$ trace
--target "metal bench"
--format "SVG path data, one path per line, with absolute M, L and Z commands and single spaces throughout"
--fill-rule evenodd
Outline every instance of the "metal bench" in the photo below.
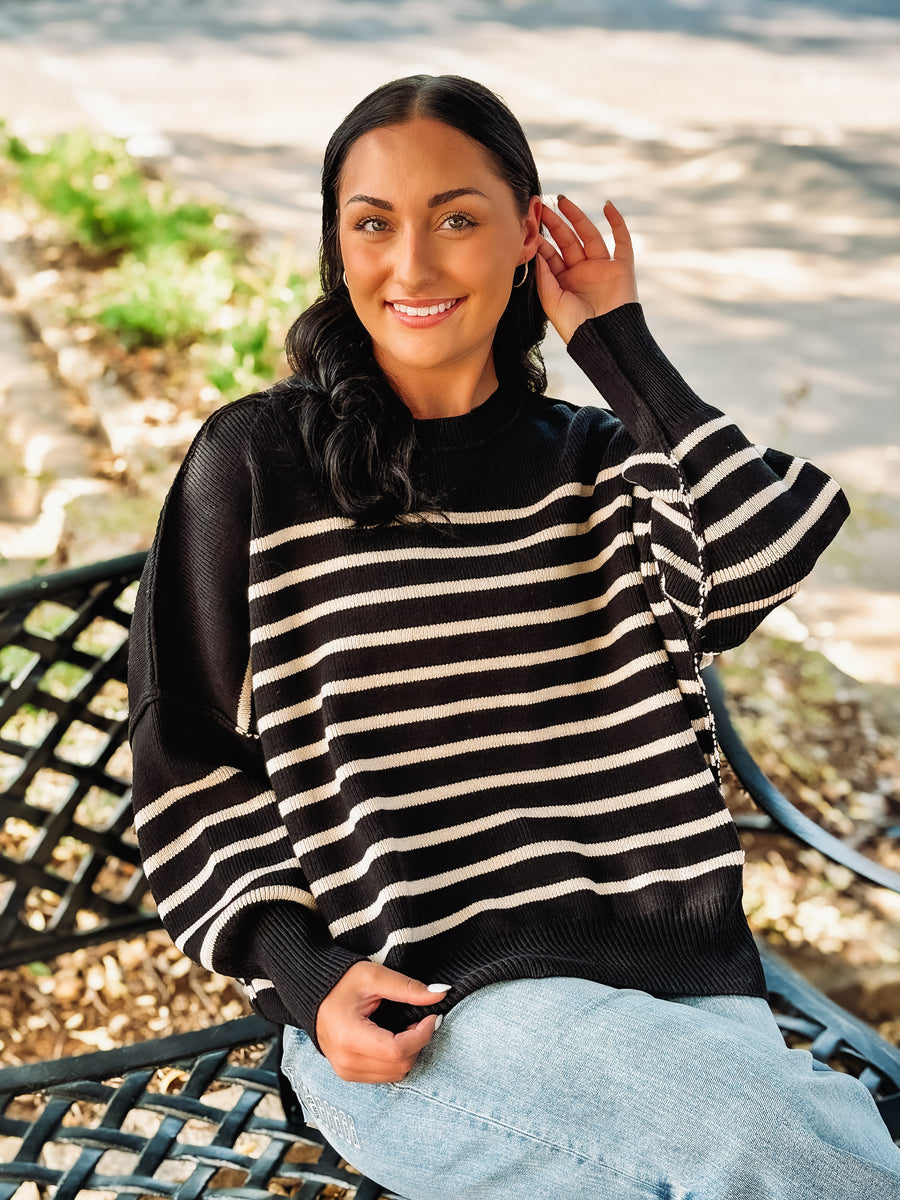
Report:
M 32 832 L 13 855 L 0 847 L 0 968 L 47 960 L 78 947 L 110 942 L 158 929 L 131 826 L 125 678 L 129 621 L 144 553 L 0 589 L 0 829 L 10 821 Z M 123 1196 L 255 1200 L 279 1194 L 314 1200 L 355 1192 L 359 1200 L 389 1195 L 341 1162 L 278 1086 L 279 1030 L 251 1015 L 205 1029 L 112 1050 L 0 1070 L 0 1200 L 27 1200 L 52 1194 L 56 1200 Z M 858 1073 L 872 1092 L 894 1139 L 900 1139 L 900 1051 L 864 1023 L 838 1007 L 763 948 L 770 999 L 786 1039 L 808 1045 L 815 1057 Z M 880 885 L 900 892 L 900 878 L 831 837 L 795 809 L 763 776 L 730 723 L 718 678 L 707 673 L 723 748 L 735 772 L 763 811 L 782 828 Z M 61 870 L 57 850 L 63 840 L 79 849 L 78 865 Z

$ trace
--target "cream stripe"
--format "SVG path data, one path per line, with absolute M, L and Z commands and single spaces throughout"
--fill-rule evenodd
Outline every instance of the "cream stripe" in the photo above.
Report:
M 647 465 L 673 467 L 672 460 L 668 454 L 658 451 L 648 451 L 646 452 L 637 452 L 629 456 L 624 464 L 623 469 L 627 476 L 627 470 L 634 465 Z
M 742 466 L 749 462 L 760 462 L 760 454 L 754 446 L 748 446 L 725 459 L 714 467 L 701 479 L 689 489 L 694 499 L 702 497 L 721 483 Z
M 622 468 L 618 464 L 601 470 L 596 476 L 593 484 L 582 484 L 575 482 L 563 485 L 551 492 L 534 503 L 520 508 L 462 512 L 454 511 L 446 514 L 453 524 L 472 524 L 497 523 L 529 518 L 538 513 L 558 500 L 567 496 L 591 497 L 598 485 L 620 477 Z
M 251 541 L 250 546 L 251 555 L 265 552 L 278 547 L 286 542 L 343 530 L 355 528 L 355 522 L 350 519 L 334 517 L 290 526 Z
M 731 419 L 723 414 L 708 421 L 694 430 L 683 438 L 681 442 L 676 445 L 672 453 L 675 458 L 683 459 L 700 443 L 719 430 L 732 425 Z
M 377 916 L 387 901 L 400 895 L 416 895 L 450 885 L 499 868 L 504 869 L 516 863 L 551 854 L 569 852 L 595 857 L 631 852 L 638 848 L 658 845 L 708 831 L 731 822 L 730 813 L 724 808 L 717 813 L 679 825 L 621 838 L 594 843 L 566 840 L 535 842 L 475 863 L 468 863 L 439 875 L 389 885 L 381 890 L 376 901 L 365 910 L 367 921 Z M 517 809 L 424 836 L 384 839 L 368 848 L 363 858 L 351 867 L 317 881 L 311 885 L 317 900 L 329 891 L 355 882 L 364 876 L 378 857 L 391 852 L 409 853 L 487 830 L 512 821 L 551 818 L 559 814 L 550 809 L 538 810 L 537 814 L 527 809 Z M 358 913 L 339 920 L 354 920 Z
M 757 553 L 740 562 L 713 572 L 709 583 L 714 586 L 734 581 L 762 571 L 781 559 L 797 546 L 802 539 L 819 521 L 841 490 L 835 480 L 829 478 L 812 504 L 801 515 L 794 525 L 774 542 L 768 544 Z
M 672 596 L 670 601 L 678 611 L 690 617 L 693 622 L 699 621 L 701 614 L 701 610 L 699 606 L 691 605 Z
M 684 512 L 679 510 L 670 503 L 654 495 L 652 502 L 652 506 L 655 512 L 663 516 L 667 521 L 693 536 L 694 534 L 693 526 L 688 515 Z M 634 523 L 634 533 L 638 534 L 638 524 Z
M 518 571 L 508 574 L 473 579 L 451 580 L 389 588 L 336 597 L 304 609 L 269 625 L 257 626 L 251 630 L 251 645 L 294 631 L 317 620 L 343 611 L 390 604 L 436 596 L 444 596 L 494 590 L 528 587 L 534 584 L 549 583 L 598 570 L 623 546 L 633 544 L 632 533 L 627 530 L 619 533 L 603 551 L 588 560 L 525 572 Z
M 552 840 L 523 845 L 509 851 L 435 875 L 413 880 L 398 879 L 381 890 L 373 902 L 365 908 L 346 915 L 329 924 L 329 932 L 336 938 L 377 919 L 387 904 L 405 897 L 419 896 L 491 873 L 506 870 L 524 861 L 532 863 L 538 859 L 567 853 L 586 858 L 596 858 L 628 853 L 670 843 L 706 833 L 731 822 L 730 814 L 723 810 L 709 816 L 674 826 L 608 841 L 587 843 L 571 840 Z M 317 898 L 322 894 L 317 890 Z
M 747 521 L 757 516 L 769 504 L 779 499 L 790 491 L 806 464 L 803 459 L 794 459 L 784 478 L 775 481 L 747 500 L 730 514 L 704 528 L 704 538 L 707 544 L 733 532 Z
M 624 668 L 609 674 L 547 687 L 534 691 L 487 695 L 425 707 L 419 707 L 387 713 L 373 713 L 360 718 L 335 723 L 325 728 L 326 739 L 402 725 L 437 720 L 443 720 L 468 713 L 514 707 L 523 707 L 574 696 L 591 694 L 607 689 L 623 678 L 633 678 L 641 668 L 634 662 L 630 662 L 626 673 Z M 666 661 L 662 651 L 642 656 L 639 661 L 645 668 Z M 608 715 L 604 720 L 616 719 L 615 724 L 631 718 L 627 715 L 635 706 Z
M 255 837 L 241 839 L 214 851 L 210 854 L 204 867 L 199 873 L 192 875 L 188 882 L 159 902 L 158 910 L 161 917 L 166 915 L 196 894 L 208 880 L 221 863 L 232 857 L 285 840 L 285 832 L 282 826 Z
M 516 670 L 571 659 L 596 652 L 600 647 L 600 638 L 542 651 L 478 660 L 448 663 L 327 682 L 315 696 L 261 717 L 258 722 L 259 731 L 264 732 L 271 728 L 309 715 L 320 710 L 325 698 L 335 695 L 347 695 L 384 687 L 399 688 L 435 679 L 505 670 Z M 666 660 L 664 651 L 654 651 L 629 661 L 615 671 L 596 679 L 597 687 L 609 687 Z M 681 648 L 687 649 L 686 641 Z
M 207 776 L 191 784 L 181 785 L 168 791 L 135 813 L 134 825 L 135 831 L 142 828 L 182 798 L 210 789 L 226 782 L 240 772 L 235 768 L 222 766 L 216 769 Z
M 711 611 L 706 618 L 707 622 L 759 611 L 763 609 L 773 607 L 796 593 L 800 587 L 803 581 L 798 581 L 776 594 L 738 605 Z
M 674 568 L 698 585 L 702 580 L 702 574 L 698 566 L 688 562 L 665 546 L 658 543 L 653 543 L 652 551 L 657 561 Z
M 236 724 L 236 732 L 245 736 L 249 734 L 252 717 L 252 661 L 248 654 L 247 665 L 238 704 Z
M 683 883 L 727 867 L 740 867 L 744 859 L 743 852 L 735 851 L 690 866 L 655 870 L 630 879 L 602 884 L 583 877 L 570 880 L 505 896 L 486 898 L 437 921 L 422 926 L 402 928 L 393 932 L 378 952 L 369 956 L 372 961 L 383 963 L 394 946 L 422 941 L 446 932 L 486 911 L 506 910 L 527 904 L 556 899 L 581 891 L 592 892 L 599 896 L 620 895 L 632 893 L 662 882 Z
M 369 797 L 350 808 L 346 821 L 302 840 L 295 848 L 299 855 L 350 836 L 364 816 L 434 803 L 464 795 L 472 795 L 505 787 L 524 786 L 594 774 L 627 766 L 639 770 L 640 764 L 650 758 L 695 743 L 693 729 L 689 728 L 630 750 L 607 756 L 596 756 L 581 761 L 459 780 L 450 783 L 397 796 Z M 287 797 L 280 802 L 279 808 L 285 819 L 292 812 L 337 794 L 338 784 L 327 784 L 305 793 Z
M 517 552 L 554 540 L 582 536 L 607 520 L 617 509 L 630 506 L 630 496 L 624 494 L 617 497 L 608 505 L 592 514 L 588 520 L 578 525 L 560 524 L 540 530 L 516 541 L 470 546 L 449 543 L 438 547 L 411 546 L 406 549 L 347 554 L 313 563 L 252 586 L 248 592 L 249 601 L 253 601 L 287 588 L 327 574 L 358 569 L 362 567 L 411 561 L 440 561 L 494 557 Z
M 199 820 L 155 854 L 143 861 L 144 868 L 149 874 L 181 853 L 209 828 L 222 823 L 244 817 L 272 805 L 276 797 L 270 789 L 249 799 L 225 809 L 208 812 Z M 231 769 L 227 777 L 231 778 L 240 773 Z
M 616 585 L 601 597 L 588 601 L 545 610 L 531 611 L 416 627 L 387 630 L 335 639 L 317 647 L 308 654 L 259 672 L 254 677 L 254 689 L 258 690 L 285 677 L 311 668 L 330 655 L 336 653 L 426 640 L 439 639 L 560 622 L 601 611 L 605 607 L 608 597 L 625 586 L 643 586 L 636 572 L 619 577 Z M 604 648 L 634 629 L 653 623 L 654 619 L 651 613 L 639 612 L 617 624 L 611 632 L 598 640 L 598 648 Z
M 590 497 L 598 485 L 618 477 L 621 473 L 621 464 L 600 471 L 593 484 L 568 483 L 547 494 L 531 505 L 518 508 L 469 512 L 449 512 L 445 515 L 451 523 L 459 525 L 496 523 L 524 519 L 535 515 L 558 500 L 567 496 Z M 251 554 L 262 553 L 290 541 L 356 527 L 354 522 L 340 517 L 289 526 L 251 542 L 250 549 Z
M 504 749 L 512 746 L 535 744 L 564 737 L 575 737 L 620 725 L 680 702 L 681 694 L 675 687 L 667 691 L 655 694 L 616 712 L 579 721 L 570 721 L 538 729 L 525 729 L 476 737 L 432 746 L 418 746 L 411 750 L 343 763 L 335 773 L 335 781 L 339 783 L 352 775 L 418 764 L 477 752 Z M 270 778 L 290 766 L 328 753 L 331 740 L 342 733 L 363 730 L 370 726 L 380 728 L 401 722 L 364 719 L 346 723 L 356 728 L 346 730 L 339 726 L 327 727 L 324 740 L 285 753 L 267 762 L 267 770 Z M 395 714 L 411 721 L 419 719 L 415 709 L 405 714 Z M 430 719 L 446 715 L 438 708 L 421 719 Z M 458 708 L 460 712 L 478 711 L 467 704 Z M 509 698 L 508 707 L 518 699 L 514 696 Z
M 211 970 L 216 970 L 214 963 L 215 944 L 219 933 L 236 914 L 255 903 L 266 905 L 282 900 L 294 902 L 305 908 L 315 911 L 315 900 L 309 892 L 291 885 L 279 884 L 257 887 L 246 893 L 244 888 L 255 879 L 282 869 L 297 870 L 297 865 L 294 859 L 268 867 L 249 872 L 233 883 L 217 904 L 175 941 L 183 953 L 190 936 L 219 910 L 221 914 L 210 926 L 203 940 L 198 957 L 200 964 Z

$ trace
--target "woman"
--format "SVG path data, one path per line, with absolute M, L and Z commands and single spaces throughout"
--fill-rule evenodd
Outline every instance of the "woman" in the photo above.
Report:
M 767 1006 L 760 963 L 741 908 L 741 851 L 719 789 L 715 741 L 699 668 L 709 656 L 741 641 L 769 610 L 794 591 L 847 514 L 838 486 L 809 464 L 751 446 L 721 413 L 699 401 L 663 356 L 642 321 L 626 222 L 606 204 L 615 252 L 576 205 L 543 206 L 534 162 L 517 121 L 484 87 L 455 77 L 413 77 L 381 87 L 354 109 L 330 140 L 323 172 L 322 296 L 290 331 L 291 380 L 219 411 L 200 433 L 168 498 L 135 613 L 131 673 L 136 825 L 163 921 L 187 955 L 243 981 L 255 1009 L 286 1026 L 284 1067 L 308 1114 L 355 1166 L 407 1197 L 551 1196 L 620 1197 L 897 1197 L 900 1160 L 864 1087 L 786 1050 Z M 547 400 L 539 350 L 547 317 L 614 411 Z

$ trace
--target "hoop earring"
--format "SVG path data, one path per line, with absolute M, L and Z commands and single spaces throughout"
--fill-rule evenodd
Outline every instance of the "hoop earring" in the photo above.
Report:
M 524 272 L 522 278 L 519 282 L 513 282 L 512 287 L 517 288 L 523 286 L 527 279 L 529 271 L 529 264 L 530 260 L 527 260 L 524 264 Z
M 345 287 L 349 288 L 345 268 L 342 272 L 342 282 Z

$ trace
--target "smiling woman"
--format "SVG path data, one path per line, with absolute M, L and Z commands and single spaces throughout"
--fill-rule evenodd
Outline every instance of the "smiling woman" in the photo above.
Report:
M 322 295 L 290 331 L 291 379 L 218 412 L 198 435 L 168 499 L 138 597 L 131 638 L 130 681 L 136 831 L 163 922 L 188 956 L 242 981 L 255 1009 L 285 1026 L 284 1072 L 307 1110 L 346 1159 L 409 1200 L 541 1199 L 565 1190 L 576 1199 L 813 1200 L 887 1200 L 898 1196 L 900 1157 L 862 1084 L 786 1049 L 767 1005 L 759 957 L 741 908 L 742 851 L 721 793 L 715 735 L 700 668 L 711 656 L 742 641 L 766 613 L 795 591 L 847 514 L 838 485 L 811 464 L 751 445 L 728 418 L 696 397 L 653 340 L 637 300 L 631 237 L 617 208 L 604 206 L 613 246 L 574 202 L 545 207 L 524 132 L 500 99 L 469 79 L 419 76 L 387 84 L 357 105 L 329 141 L 323 172 Z M 612 410 L 548 399 L 539 347 L 548 319 Z
M 534 257 L 539 236 L 541 201 L 531 195 L 524 216 L 510 187 L 498 174 L 486 150 L 458 130 L 434 119 L 418 119 L 373 130 L 355 141 L 342 167 L 339 194 L 339 238 L 346 282 L 354 310 L 371 337 L 375 360 L 415 418 L 458 416 L 483 403 L 498 387 L 492 352 L 494 334 L 509 301 L 515 269 Z

